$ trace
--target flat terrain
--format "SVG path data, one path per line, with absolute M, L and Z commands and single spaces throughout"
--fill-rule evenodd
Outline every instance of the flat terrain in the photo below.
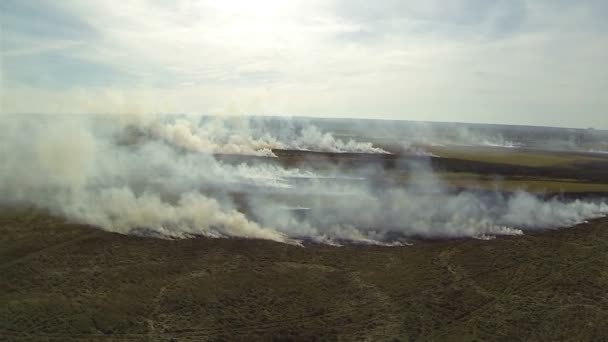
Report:
M 204 238 L 173 241 L 118 235 L 70 223 L 35 210 L 13 210 L 5 208 L 0 215 L 0 338 L 5 341 L 331 341 L 408 341 L 412 340 L 465 341 L 604 340 L 608 335 L 608 219 L 597 220 L 574 228 L 492 240 L 419 241 L 412 246 L 388 248 L 364 246 L 331 247 L 314 245 L 303 247 L 253 240 Z
M 565 152 L 536 150 L 532 149 L 491 147 L 484 147 L 440 146 L 433 146 L 424 148 L 435 155 L 446 158 L 506 164 L 530 166 L 567 166 L 578 163 L 608 160 L 608 155 L 597 153 Z
M 114 234 L 72 223 L 37 210 L 0 207 L 0 341 L 420 341 L 562 341 L 607 340 L 608 329 L 608 217 L 571 228 L 484 241 L 476 240 L 416 241 L 413 246 L 395 247 L 352 246 L 336 247 L 313 245 L 302 247 L 257 240 L 199 238 L 173 241 Z M 262 162 L 318 170 L 336 167 L 387 187 L 408 180 L 416 164 L 434 168 L 436 176 L 455 188 L 515 190 L 522 187 L 533 191 L 568 194 L 574 197 L 603 196 L 608 189 L 608 158 L 547 153 L 540 159 L 505 154 L 500 158 L 459 150 L 440 158 L 393 155 L 337 154 L 278 150 L 278 158 L 217 156 L 228 163 Z
M 459 189 L 468 189 L 497 190 L 512 192 L 520 189 L 545 194 L 575 193 L 583 195 L 594 194 L 604 196 L 608 194 L 608 154 L 601 154 L 479 147 L 435 147 L 436 157 L 418 156 L 396 151 L 392 154 L 335 153 L 286 150 L 273 150 L 278 158 L 225 155 L 215 156 L 221 161 L 234 164 L 262 162 L 266 164 L 275 164 L 285 167 L 307 169 L 317 172 L 340 170 L 341 175 L 362 176 L 380 187 L 385 182 L 389 187 L 398 184 L 407 184 L 413 173 L 417 174 L 417 181 L 424 180 L 416 170 L 422 168 L 426 171 L 433 170 L 433 174 L 447 185 Z

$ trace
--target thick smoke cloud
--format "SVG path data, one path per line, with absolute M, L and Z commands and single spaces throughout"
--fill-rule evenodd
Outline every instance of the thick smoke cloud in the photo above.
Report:
M 225 195 L 216 190 L 217 198 L 209 197 L 196 190 L 207 184 L 221 190 L 223 185 L 238 185 L 248 180 L 247 173 L 261 173 L 245 168 L 224 168 L 208 154 L 186 155 L 178 153 L 172 148 L 154 141 L 134 145 L 119 146 L 113 138 L 128 126 L 107 126 L 96 128 L 98 124 L 107 125 L 111 123 L 84 118 L 48 117 L 23 118 L 19 117 L 3 117 L 0 125 L 5 134 L 0 138 L 4 163 L 0 171 L 2 193 L 4 202 L 37 206 L 72 220 L 98 226 L 116 232 L 150 231 L 156 234 L 172 237 L 182 237 L 192 235 L 219 236 L 237 236 L 285 241 L 289 240 L 282 234 L 252 222 L 234 208 Z
M 202 123 L 200 118 L 190 116 L 168 121 L 151 121 L 138 127 L 142 132 L 156 139 L 161 139 L 167 143 L 184 149 L 196 152 L 266 156 L 275 156 L 271 149 L 286 149 L 341 153 L 349 152 L 356 153 L 388 153 L 388 152 L 369 143 L 356 141 L 351 139 L 345 141 L 336 138 L 329 132 L 324 133 L 311 124 L 298 132 L 293 128 L 286 133 L 281 131 L 280 137 L 276 137 L 263 126 L 261 130 L 251 127 L 248 118 L 239 117 L 230 119 L 219 117 L 210 118 Z
M 303 220 L 295 219 L 290 213 L 276 214 L 267 203 L 256 212 L 261 214 L 262 222 L 271 226 L 288 227 L 287 235 L 298 238 L 312 238 L 317 241 L 332 243 L 342 240 L 381 244 L 407 241 L 407 237 L 415 236 L 427 238 L 449 238 L 470 237 L 487 239 L 500 235 L 521 235 L 527 230 L 549 229 L 572 226 L 584 222 L 589 219 L 602 217 L 608 214 L 608 205 L 603 202 L 544 200 L 522 190 L 510 196 L 499 193 L 462 192 L 454 193 L 426 167 L 416 171 L 408 186 L 377 187 L 367 184 L 334 187 L 319 183 L 312 186 L 314 193 L 332 193 L 332 198 L 321 196 L 312 199 L 309 204 L 311 215 Z M 297 236 L 304 225 L 306 234 Z M 323 231 L 314 227 L 325 227 Z
M 286 168 L 267 162 L 232 165 L 219 161 L 212 153 L 228 153 L 269 156 L 276 147 L 342 152 L 384 153 L 370 143 L 342 141 L 311 126 L 285 133 L 275 128 L 266 130 L 260 125 L 209 118 L 146 116 L 116 117 L 48 116 L 0 116 L 0 191 L 2 204 L 29 206 L 45 209 L 70 220 L 125 234 L 144 234 L 162 237 L 181 238 L 193 236 L 258 238 L 293 243 L 303 240 L 334 244 L 350 241 L 374 244 L 403 244 L 412 236 L 439 238 L 454 237 L 490 238 L 497 235 L 521 234 L 526 230 L 565 227 L 608 214 L 608 205 L 600 202 L 543 200 L 524 192 L 509 196 L 468 192 L 452 193 L 427 167 L 413 171 L 409 185 L 380 185 L 331 167 L 315 170 Z
M 357 142 L 351 139 L 346 142 L 335 138 L 331 133 L 322 133 L 316 126 L 308 126 L 302 130 L 301 135 L 297 137 L 293 143 L 284 145 L 284 148 L 299 150 L 308 150 L 339 153 L 347 152 L 360 153 L 381 153 L 385 154 L 389 152 L 377 147 L 374 147 L 372 143 L 365 143 Z

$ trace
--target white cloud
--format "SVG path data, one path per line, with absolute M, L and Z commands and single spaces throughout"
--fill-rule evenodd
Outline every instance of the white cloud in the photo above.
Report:
M 509 1 L 455 0 L 447 4 L 443 1 L 306 1 L 246 0 L 210 1 L 185 0 L 173 2 L 135 0 L 118 2 L 91 2 L 69 1 L 47 4 L 80 20 L 82 26 L 95 33 L 84 37 L 31 36 L 19 46 L 9 49 L 2 46 L 4 87 L 2 102 L 4 111 L 78 112 L 95 110 L 118 112 L 130 110 L 203 113 L 224 112 L 325 116 L 382 117 L 409 119 L 608 127 L 604 117 L 608 102 L 603 96 L 608 88 L 608 70 L 602 65 L 608 58 L 608 43 L 605 39 L 606 26 L 597 12 L 607 6 L 599 1 L 582 1 L 575 4 L 561 1 Z M 98 79 L 106 70 L 122 75 L 103 82 L 90 84 L 53 70 L 50 65 L 46 76 L 62 86 L 37 85 L 35 76 L 21 77 L 20 69 L 31 69 L 30 63 L 42 63 L 49 49 L 105 70 L 97 73 L 81 66 L 73 72 Z M 28 63 L 21 57 L 25 54 L 41 55 Z M 10 36 L 25 33 L 12 26 Z

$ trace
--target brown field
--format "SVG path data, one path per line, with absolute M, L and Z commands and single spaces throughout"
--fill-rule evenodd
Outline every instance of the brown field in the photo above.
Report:
M 413 246 L 393 247 L 308 245 L 304 247 L 257 240 L 199 238 L 174 241 L 113 234 L 91 227 L 70 223 L 39 210 L 4 208 L 0 209 L 0 341 L 490 341 L 565 341 L 604 340 L 608 335 L 608 219 L 600 219 L 568 229 L 546 231 L 488 241 L 474 240 L 416 241 Z M 586 157 L 554 156 L 535 162 L 513 156 L 491 160 L 482 155 L 424 159 L 406 156 L 381 156 L 278 151 L 279 158 L 264 161 L 302 167 L 338 166 L 356 174 L 377 166 L 385 171 L 378 176 L 408 181 L 412 163 L 424 163 L 437 171 L 437 176 L 455 188 L 514 190 L 522 187 L 536 192 L 571 193 L 582 196 L 608 191 L 606 160 L 590 160 Z M 218 156 L 226 162 L 255 162 L 255 158 Z
M 608 299 L 604 290 L 608 287 L 608 220 L 599 220 L 573 228 L 488 241 L 462 240 L 419 242 L 412 246 L 391 248 L 362 246 L 331 247 L 315 245 L 301 247 L 264 241 L 233 239 L 192 239 L 173 241 L 118 235 L 67 222 L 37 211 L 17 211 L 5 209 L 0 217 L 0 303 L 0 339 L 8 341 L 235 341 L 399 341 L 422 340 L 450 341 L 525 340 L 600 340 L 608 335 Z
M 298 167 L 318 169 L 338 167 L 344 172 L 378 177 L 375 181 L 382 182 L 389 180 L 404 184 L 410 180 L 413 165 L 422 165 L 433 170 L 436 177 L 444 181 L 446 185 L 461 189 L 477 189 L 492 190 L 497 189 L 508 192 L 520 190 L 543 193 L 608 193 L 608 157 L 583 153 L 542 151 L 522 151 L 514 149 L 480 148 L 442 147 L 443 156 L 430 158 L 400 154 L 385 155 L 369 154 L 327 153 L 275 150 L 279 158 L 265 158 L 264 162 L 273 162 L 288 167 Z M 225 162 L 243 162 L 256 158 L 246 157 L 226 157 Z
M 573 152 L 559 152 L 521 149 L 516 148 L 466 147 L 456 147 L 434 146 L 425 148 L 430 152 L 441 157 L 456 159 L 475 161 L 537 167 L 548 166 L 569 166 L 576 163 L 608 161 L 608 156 L 600 154 L 581 153 Z

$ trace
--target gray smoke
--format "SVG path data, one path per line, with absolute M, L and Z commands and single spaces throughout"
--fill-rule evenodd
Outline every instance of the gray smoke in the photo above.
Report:
M 267 162 L 231 165 L 218 160 L 212 153 L 230 153 L 268 156 L 267 150 L 276 146 L 304 149 L 316 148 L 333 152 L 351 151 L 384 153 L 369 143 L 346 142 L 308 126 L 288 140 L 283 135 L 237 123 L 236 128 L 219 119 L 201 120 L 194 118 L 151 116 L 102 117 L 74 116 L 4 116 L 0 117 L 0 200 L 3 204 L 34 206 L 74 221 L 125 234 L 148 234 L 162 237 L 181 238 L 193 236 L 258 238 L 290 243 L 305 240 L 334 244 L 350 241 L 374 244 L 404 244 L 410 236 L 441 238 L 450 237 L 490 238 L 497 235 L 521 234 L 526 230 L 565 227 L 608 214 L 608 206 L 602 202 L 543 200 L 524 192 L 509 196 L 469 192 L 453 193 L 428 169 L 423 168 L 413 172 L 408 185 L 378 186 L 373 182 L 331 167 L 314 170 L 286 168 Z
M 238 185 L 249 180 L 248 173 L 256 174 L 254 169 L 224 167 L 207 154 L 181 154 L 166 144 L 150 141 L 135 145 L 118 145 L 114 138 L 125 127 L 119 122 L 114 126 L 109 122 L 80 117 L 26 117 L 4 116 L 0 122 L 3 165 L 0 169 L 2 201 L 12 204 L 34 205 L 75 221 L 98 226 L 110 231 L 125 233 L 145 230 L 168 237 L 183 237 L 191 235 L 220 236 L 237 236 L 289 241 L 283 234 L 248 220 L 245 215 L 237 211 L 222 190 L 224 185 Z M 216 198 L 208 196 L 197 190 L 205 186 L 214 186 Z
M 266 202 L 257 210 L 262 222 L 270 226 L 284 227 L 282 232 L 296 238 L 311 238 L 319 242 L 336 243 L 342 240 L 381 244 L 407 241 L 407 237 L 414 236 L 429 238 L 446 238 L 469 237 L 487 239 L 500 235 L 519 235 L 528 230 L 549 229 L 572 226 L 584 222 L 589 219 L 602 217 L 608 214 L 608 206 L 605 202 L 545 200 L 523 191 L 507 196 L 498 192 L 489 194 L 470 192 L 453 193 L 428 169 L 417 170 L 410 184 L 404 187 L 375 188 L 368 184 L 356 186 L 330 186 L 326 184 L 308 185 L 318 192 L 306 204 L 312 214 L 304 220 L 300 220 L 289 211 L 279 215 L 268 209 L 273 207 Z M 306 234 L 297 236 L 304 225 Z

